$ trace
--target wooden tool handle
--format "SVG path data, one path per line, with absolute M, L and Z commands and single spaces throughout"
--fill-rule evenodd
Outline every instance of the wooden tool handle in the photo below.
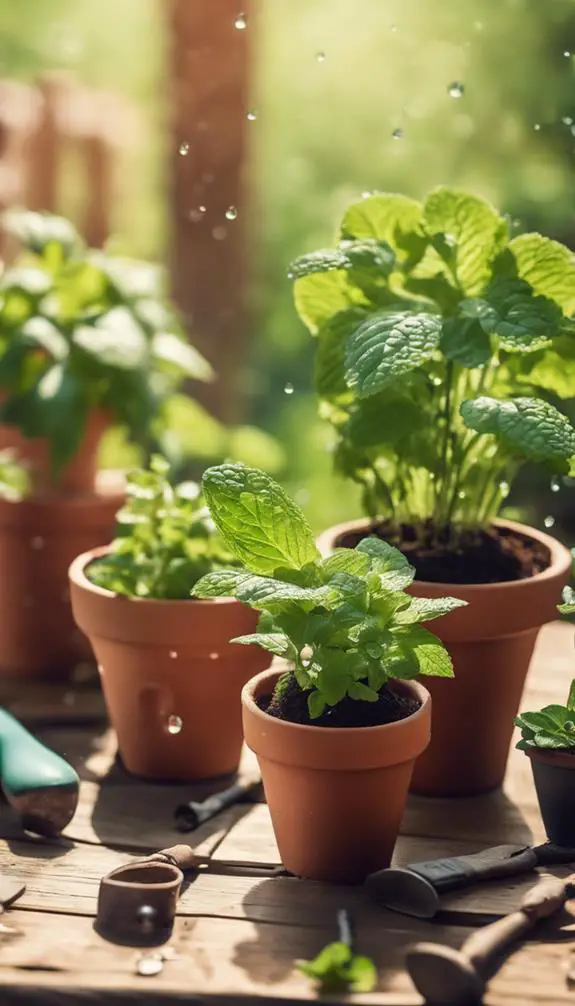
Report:
M 175 866 L 184 872 L 188 870 L 197 869 L 198 865 L 198 859 L 190 846 L 184 844 L 180 844 L 157 852 L 147 857 L 147 861 L 167 862 Z

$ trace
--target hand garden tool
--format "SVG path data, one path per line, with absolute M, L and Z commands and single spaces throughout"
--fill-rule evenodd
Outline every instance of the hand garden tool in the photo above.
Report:
M 503 845 L 491 848 L 475 854 L 414 863 L 401 867 L 391 867 L 369 875 L 365 882 L 371 897 L 382 906 L 408 915 L 423 918 L 432 918 L 441 907 L 440 896 L 446 893 L 466 888 L 484 881 L 502 879 L 522 874 L 541 866 L 575 863 L 575 849 L 561 847 L 549 842 L 537 846 Z
M 115 869 L 100 881 L 96 926 L 101 935 L 113 942 L 136 945 L 163 943 L 170 933 L 185 871 L 197 870 L 198 860 L 190 846 L 177 845 Z
M 79 778 L 74 769 L 61 757 L 34 738 L 17 720 L 4 710 L 0 710 L 0 779 L 2 790 L 7 801 L 20 815 L 22 826 L 26 829 L 42 835 L 51 836 L 58 835 L 72 819 L 77 805 L 79 793 Z
M 226 808 L 240 802 L 256 802 L 261 792 L 261 780 L 251 780 L 237 783 L 201 801 L 192 801 L 181 804 L 177 807 L 174 814 L 179 832 L 189 832 L 195 829 L 221 812 Z
M 408 949 L 406 957 L 406 967 L 417 989 L 427 1002 L 449 1006 L 471 1006 L 481 1001 L 487 982 L 496 968 L 500 955 L 516 941 L 524 937 L 538 922 L 551 916 L 560 910 L 570 898 L 575 896 L 575 873 L 564 880 L 548 876 L 543 878 L 526 894 L 518 910 L 477 931 L 465 942 L 460 950 L 434 943 L 419 943 Z

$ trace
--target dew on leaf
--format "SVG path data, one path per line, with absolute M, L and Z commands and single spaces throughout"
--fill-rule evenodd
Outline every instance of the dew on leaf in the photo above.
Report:
M 456 99 L 461 98 L 464 94 L 465 89 L 463 84 L 459 82 L 454 82 L 449 85 L 448 89 L 448 93 L 450 97 Z
M 465 499 L 467 494 L 466 494 L 465 490 L 460 490 L 458 493 L 458 498 L 462 500 Z
M 179 154 L 182 156 L 187 156 L 189 152 L 190 148 L 190 147 L 189 143 L 185 142 L 184 142 L 180 144 L 179 149 Z
M 257 113 L 256 109 L 251 109 L 247 112 L 247 116 L 248 121 L 256 121 L 257 117 Z
M 535 123 L 533 127 L 535 131 L 540 131 L 541 127 L 542 126 L 538 123 Z
M 572 54 L 571 53 L 571 52 L 566 50 L 566 51 L 563 52 L 563 56 L 566 58 L 570 58 Z
M 561 483 L 560 479 L 555 475 L 551 480 L 550 484 L 550 488 L 552 492 L 556 493 L 560 491 L 561 487 Z
M 361 198 L 363 199 L 367 199 L 371 197 L 374 193 L 370 190 L 366 190 L 361 193 Z
M 226 219 L 230 221 L 237 219 L 238 213 L 238 209 L 232 205 L 227 208 L 225 214 Z
M 545 528 L 549 529 L 553 527 L 555 523 L 555 519 L 556 518 L 551 515 L 549 515 L 544 518 L 544 524 Z
M 571 126 L 573 123 L 573 118 L 570 116 L 563 116 L 561 120 L 564 125 Z
M 326 60 L 326 55 L 324 51 L 319 51 L 318 53 L 317 51 L 315 58 L 318 63 L 322 63 Z
M 392 133 L 392 138 L 396 140 L 402 139 L 404 136 L 404 130 L 401 128 L 396 128 Z
M 437 387 L 441 386 L 442 382 L 442 380 L 438 375 L 431 377 L 431 381 L 434 386 Z
M 178 716 L 173 714 L 168 717 L 166 725 L 166 729 L 168 733 L 172 735 L 176 735 L 180 733 L 182 729 L 183 725 L 183 720 Z
M 498 488 L 502 496 L 505 497 L 509 495 L 510 487 L 509 483 L 506 481 L 501 481 Z
M 292 395 L 294 391 L 294 385 L 290 383 L 286 383 L 283 390 L 286 395 Z
M 247 17 L 246 13 L 242 12 L 237 15 L 237 16 L 234 22 L 234 27 L 239 31 L 244 31 L 247 27 Z

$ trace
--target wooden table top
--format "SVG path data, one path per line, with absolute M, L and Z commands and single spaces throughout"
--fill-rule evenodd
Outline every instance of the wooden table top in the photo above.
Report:
M 83 780 L 78 813 L 60 840 L 35 839 L 22 833 L 7 809 L 0 815 L 0 871 L 27 882 L 25 895 L 0 920 L 0 1002 L 68 1006 L 72 1004 L 173 1004 L 197 997 L 238 1002 L 246 997 L 266 1002 L 315 998 L 315 991 L 293 962 L 313 957 L 336 936 L 336 911 L 346 907 L 355 924 L 358 951 L 372 956 L 380 972 L 377 992 L 349 997 L 350 1001 L 381 1006 L 414 1006 L 421 1001 L 403 967 L 406 948 L 418 939 L 460 946 L 473 929 L 515 909 L 536 875 L 481 886 L 443 898 L 443 911 L 431 922 L 410 919 L 370 904 L 363 889 L 323 885 L 281 875 L 281 864 L 265 804 L 235 806 L 187 837 L 203 861 L 199 873 L 183 893 L 161 973 L 146 977 L 136 973 L 141 950 L 104 941 L 93 929 L 99 880 L 117 865 L 183 840 L 172 824 L 174 807 L 183 800 L 208 795 L 211 787 L 149 784 L 128 777 L 114 762 L 114 736 L 105 726 L 101 696 L 90 684 L 75 691 L 58 686 L 16 687 L 0 682 L 0 703 L 10 708 L 75 765 Z M 443 800 L 410 797 L 394 858 L 400 863 L 476 851 L 491 845 L 544 841 L 527 757 L 512 750 L 504 791 L 473 799 Z M 534 937 L 510 955 L 489 986 L 485 1001 L 490 1006 L 575 1003 L 575 985 L 568 982 L 567 970 L 575 933 L 575 909 L 561 920 L 542 924 Z M 533 662 L 522 708 L 535 708 L 547 702 L 564 701 L 575 670 L 574 630 L 568 624 L 556 623 L 543 629 Z M 249 774 L 255 767 L 248 751 L 241 769 Z M 569 866 L 552 869 L 558 877 L 569 874 Z

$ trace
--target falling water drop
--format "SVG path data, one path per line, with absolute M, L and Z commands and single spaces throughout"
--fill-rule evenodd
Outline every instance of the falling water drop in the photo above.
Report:
M 540 131 L 541 127 L 542 126 L 538 123 L 535 123 L 533 127 L 535 131 Z
M 404 136 L 404 131 L 403 129 L 399 127 L 392 131 L 392 137 L 394 140 L 398 140 L 403 138 Z
M 232 205 L 228 207 L 225 213 L 226 220 L 232 221 L 236 219 L 238 215 L 238 209 Z
M 441 386 L 442 382 L 441 378 L 440 377 L 436 375 L 431 378 L 431 381 L 434 386 L 437 387 Z
M 189 143 L 185 142 L 184 142 L 180 144 L 179 149 L 179 154 L 182 156 L 187 156 L 189 152 L 190 148 L 190 147 Z
M 558 477 L 554 476 L 551 480 L 550 484 L 550 488 L 552 492 L 556 493 L 560 491 L 561 487 L 561 482 Z
M 294 385 L 290 383 L 286 383 L 283 390 L 286 395 L 292 395 L 294 391 Z
M 459 82 L 454 82 L 449 85 L 448 90 L 449 96 L 456 99 L 461 98 L 464 94 L 465 89 L 463 84 Z
M 544 524 L 545 528 L 549 529 L 553 527 L 555 523 L 555 519 L 553 516 L 549 515 L 544 518 Z
M 499 484 L 499 490 L 502 496 L 505 497 L 509 495 L 510 487 L 508 481 L 501 481 Z
M 251 109 L 247 112 L 247 116 L 246 116 L 249 121 L 256 121 L 257 119 L 257 110 L 255 109 Z
M 180 733 L 183 726 L 183 722 L 180 716 L 174 715 L 170 715 L 167 720 L 166 728 L 168 733 L 172 735 L 176 735 Z
M 466 494 L 465 490 L 460 490 L 458 493 L 458 498 L 462 500 L 465 499 L 467 494 Z
M 237 30 L 242 31 L 247 28 L 247 14 L 243 12 L 238 14 L 234 22 L 234 26 Z
M 571 53 L 571 52 L 566 50 L 566 51 L 563 52 L 563 56 L 566 58 L 570 58 L 572 54 Z
M 322 63 L 326 60 L 326 55 L 324 51 L 319 51 L 318 53 L 317 51 L 315 58 L 318 63 Z

